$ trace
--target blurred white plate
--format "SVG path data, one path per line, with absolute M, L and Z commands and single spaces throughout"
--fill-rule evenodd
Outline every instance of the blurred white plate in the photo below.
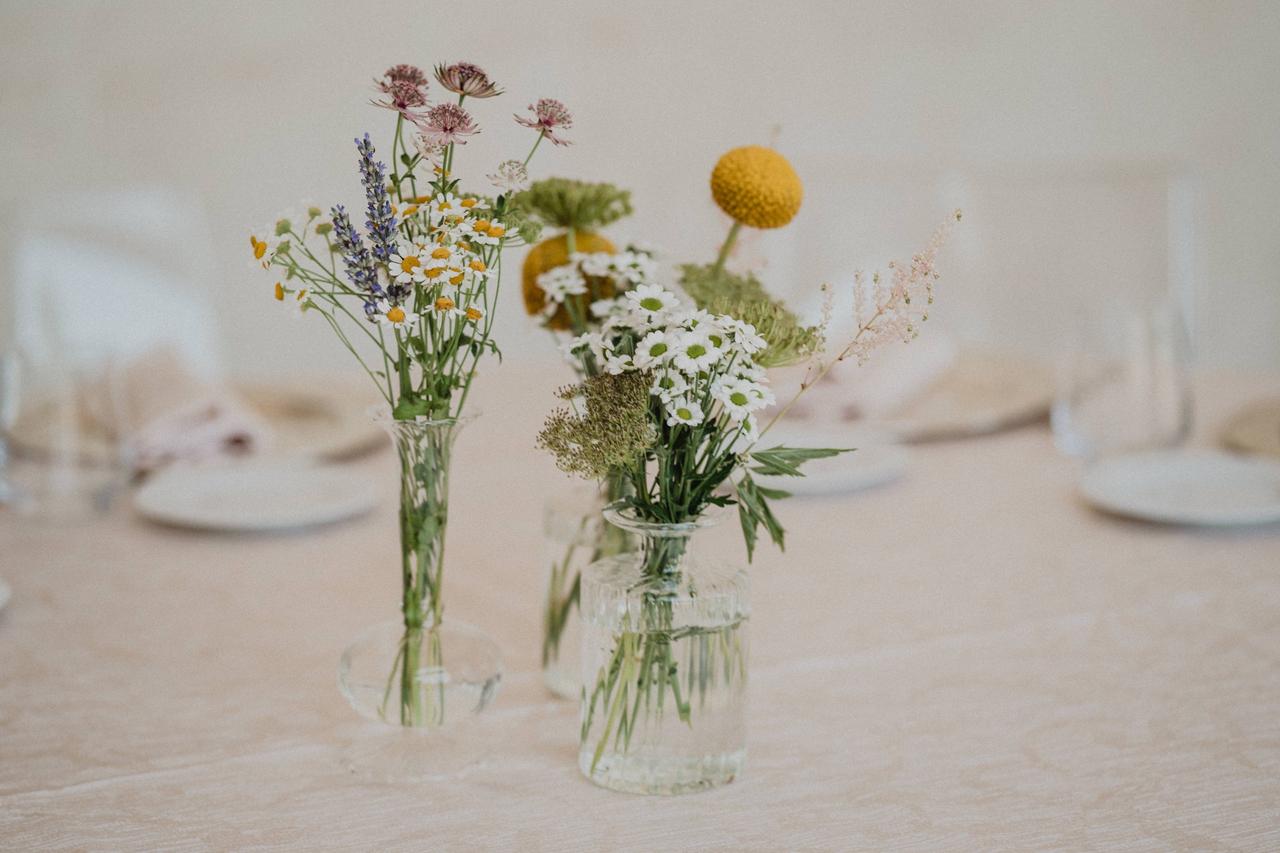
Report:
M 1259 459 L 1247 459 L 1215 451 L 1194 450 L 1190 451 L 1157 451 L 1123 456 L 1102 460 L 1086 470 L 1079 487 L 1087 502 L 1108 512 L 1161 523 L 1225 526 L 1259 524 L 1280 521 L 1280 463 Z
M 234 531 L 258 531 L 296 529 L 335 522 L 368 513 L 376 504 L 376 487 L 368 477 L 337 468 L 308 466 L 299 460 L 289 464 L 278 460 L 203 467 L 177 467 L 164 470 L 146 482 L 134 496 L 135 510 L 148 519 L 170 525 L 209 530 Z
M 809 425 L 801 423 L 781 423 L 766 434 L 756 447 L 763 449 L 778 446 L 824 448 L 855 448 L 854 452 L 808 461 L 802 467 L 803 477 L 753 475 L 755 480 L 768 488 L 781 489 L 795 495 L 823 495 L 854 492 L 893 481 L 901 477 L 907 469 L 908 453 L 906 449 L 894 443 L 885 435 L 863 427 L 838 427 Z
M 1245 452 L 1280 457 L 1280 398 L 1258 402 L 1244 409 L 1231 419 L 1223 431 L 1223 441 L 1230 448 Z
M 8 602 L 11 596 L 11 589 L 7 583 L 2 579 L 0 579 L 0 610 L 2 610 Z

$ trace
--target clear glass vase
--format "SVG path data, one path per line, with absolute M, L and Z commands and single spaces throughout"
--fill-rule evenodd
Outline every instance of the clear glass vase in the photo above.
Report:
M 650 794 L 677 794 L 729 783 L 740 773 L 745 761 L 745 703 L 747 683 L 749 580 L 744 569 L 697 559 L 690 547 L 693 534 L 715 521 L 707 517 L 678 524 L 646 523 L 614 507 L 605 510 L 606 520 L 636 537 L 637 551 L 595 562 L 584 572 L 581 584 L 581 610 L 583 623 L 580 769 L 596 784 L 619 791 Z
M 389 417 L 378 418 L 393 438 L 402 470 L 399 517 L 402 585 L 401 619 L 372 625 L 343 652 L 339 673 L 340 688 L 357 712 L 367 719 L 431 733 L 458 729 L 490 705 L 501 680 L 501 659 L 497 647 L 483 632 L 465 623 L 444 618 L 445 538 L 448 522 L 449 471 L 455 437 L 465 422 L 457 419 L 394 420 Z
M 590 564 L 604 558 L 625 553 L 632 545 L 628 531 L 605 522 L 602 513 L 607 505 L 621 496 L 619 486 L 607 484 L 601 488 L 584 486 L 547 499 L 544 511 L 545 562 L 548 567 L 546 592 L 543 604 L 542 664 L 544 684 L 556 697 L 575 700 L 581 698 L 580 629 L 579 606 L 581 572 Z

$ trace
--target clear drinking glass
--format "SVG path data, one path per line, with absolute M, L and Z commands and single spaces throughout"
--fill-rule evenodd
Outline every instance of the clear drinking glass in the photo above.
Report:
M 1172 301 L 1127 310 L 1115 305 L 1082 312 L 1072 332 L 1071 344 L 1059 364 L 1057 393 L 1052 412 L 1052 424 L 1056 444 L 1062 452 L 1088 460 L 1117 453 L 1174 447 L 1186 439 L 1192 426 L 1192 397 L 1189 374 L 1190 346 L 1181 313 Z
M 0 420 L 7 466 L 0 458 L 0 482 L 16 505 L 48 519 L 75 519 L 106 510 L 127 485 L 130 466 L 128 450 L 129 420 L 125 407 L 121 372 L 110 358 L 93 364 L 56 349 L 38 348 L 13 350 L 0 359 Z
M 581 613 L 583 622 L 580 769 L 594 783 L 618 791 L 651 794 L 676 794 L 727 784 L 741 772 L 745 762 L 745 705 L 747 682 L 749 583 L 745 569 L 699 559 L 690 548 L 693 535 L 716 520 L 713 516 L 679 524 L 645 523 L 613 507 L 604 512 L 609 522 L 631 533 L 639 543 L 636 551 L 596 562 L 582 574 Z

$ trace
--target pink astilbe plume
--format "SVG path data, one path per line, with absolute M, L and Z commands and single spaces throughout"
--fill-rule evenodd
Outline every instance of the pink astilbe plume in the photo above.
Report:
M 928 311 L 933 301 L 933 288 L 940 275 L 935 265 L 936 256 L 947 240 L 954 225 L 962 219 L 958 209 L 949 220 L 936 229 L 925 248 L 913 256 L 908 265 L 890 261 L 888 281 L 878 271 L 872 274 L 869 287 L 865 272 L 855 272 L 853 287 L 855 331 L 840 350 L 831 356 L 826 345 L 811 358 L 799 389 L 789 402 L 776 413 L 765 429 L 777 422 L 806 390 L 821 380 L 837 364 L 851 358 L 863 364 L 875 349 L 893 340 L 911 341 L 919 334 L 919 324 L 928 319 Z M 829 328 L 834 301 L 834 292 L 830 285 L 823 284 L 822 329 Z

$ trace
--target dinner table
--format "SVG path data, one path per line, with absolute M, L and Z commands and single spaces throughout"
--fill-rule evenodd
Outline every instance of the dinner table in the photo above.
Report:
M 775 505 L 786 532 L 785 551 L 763 542 L 752 561 L 746 768 L 727 786 L 672 798 L 620 794 L 594 786 L 578 771 L 578 704 L 553 698 L 541 682 L 540 631 L 546 569 L 543 504 L 572 485 L 534 439 L 566 373 L 511 361 L 478 379 L 473 403 L 484 413 L 459 435 L 452 473 L 445 616 L 475 623 L 497 642 L 505 663 L 499 694 L 481 717 L 488 749 L 481 761 L 452 775 L 397 782 L 356 774 L 344 756 L 367 728 L 338 691 L 341 650 L 368 625 L 398 616 L 400 594 L 396 458 L 388 447 L 336 465 L 378 482 L 378 508 L 354 520 L 291 532 L 204 532 L 148 522 L 124 499 L 105 512 L 72 522 L 0 508 L 0 574 L 13 592 L 0 614 L 0 849 L 328 850 L 1280 850 L 1280 524 L 1222 528 L 1164 525 L 1105 515 L 1079 497 L 1080 462 L 1056 452 L 1047 419 L 989 435 L 912 445 L 902 478 L 853 493 L 792 497 Z M 1280 376 L 1228 372 L 1197 375 L 1194 445 L 1213 446 L 1226 417 L 1252 399 L 1280 394 Z M 736 517 L 698 535 L 702 555 L 747 563 Z

